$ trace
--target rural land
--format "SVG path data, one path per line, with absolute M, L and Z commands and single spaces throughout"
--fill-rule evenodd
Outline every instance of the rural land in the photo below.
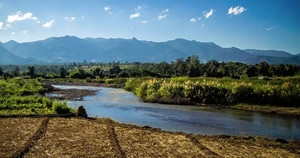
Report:
M 181 158 L 185 157 L 192 158 L 212 157 L 217 158 L 300 158 L 300 33 L 299 0 L 183 0 L 50 0 L 0 0 L 0 158 L 60 158 L 87 157 L 120 158 Z

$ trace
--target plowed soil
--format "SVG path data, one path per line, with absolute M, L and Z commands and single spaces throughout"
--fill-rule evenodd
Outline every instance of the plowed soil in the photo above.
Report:
M 25 117 L 21 118 L 0 118 L 0 157 L 273 157 L 300 157 L 300 142 L 257 137 L 242 137 L 220 136 L 208 136 L 194 135 L 177 132 L 170 132 L 152 128 L 133 125 L 121 124 L 108 119 L 99 119 L 71 117 L 72 118 L 54 117 L 49 118 L 47 117 L 42 118 Z

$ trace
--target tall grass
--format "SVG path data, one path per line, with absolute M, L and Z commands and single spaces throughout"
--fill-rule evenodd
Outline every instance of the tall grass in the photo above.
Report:
M 147 101 L 156 102 L 170 100 L 170 101 L 183 100 L 196 103 L 198 103 L 228 105 L 244 103 L 249 104 L 253 104 L 275 106 L 299 106 L 300 100 L 300 77 L 279 78 L 275 78 L 268 80 L 260 80 L 252 78 L 242 79 L 237 80 L 226 78 L 219 79 L 215 78 L 189 78 L 182 77 L 178 78 L 165 79 L 149 78 L 132 78 L 127 81 L 125 85 L 125 89 L 134 93 L 139 97 Z

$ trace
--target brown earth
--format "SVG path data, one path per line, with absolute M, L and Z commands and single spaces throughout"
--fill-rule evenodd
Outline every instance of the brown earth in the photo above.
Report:
M 116 88 L 122 88 L 125 86 L 122 84 L 110 84 L 102 83 L 86 82 L 54 82 L 46 81 L 48 82 L 43 82 L 44 84 L 49 85 L 63 85 L 78 86 L 86 86 L 101 87 Z
M 57 117 L 46 117 L 42 118 L 25 117 L 21 118 L 0 118 L 0 157 L 96 157 L 300 157 L 300 141 L 288 141 L 280 139 L 275 139 L 256 137 L 209 136 L 194 135 L 177 132 L 172 132 L 164 131 L 146 126 L 142 127 L 134 125 L 123 124 L 117 123 L 109 119 L 98 119 L 73 117 L 69 118 Z
M 92 96 L 96 94 L 97 90 L 93 90 L 79 89 L 56 89 L 55 91 L 51 91 L 51 93 L 60 95 L 57 97 L 49 97 L 53 99 L 66 100 L 73 100 L 71 101 L 78 100 L 82 100 L 83 97 L 88 96 Z

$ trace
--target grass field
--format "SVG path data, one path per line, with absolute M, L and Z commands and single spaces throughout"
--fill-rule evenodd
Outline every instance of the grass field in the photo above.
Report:
M 34 115 L 39 114 L 37 115 L 50 114 L 59 114 L 75 112 L 64 102 L 54 101 L 42 95 L 47 92 L 47 88 L 45 88 L 39 81 L 32 79 L 14 78 L 7 80 L 0 80 L 0 115 Z
M 24 156 L 25 157 L 125 157 L 300 157 L 300 141 L 285 141 L 287 140 L 242 136 L 244 137 L 222 136 L 205 136 L 185 134 L 180 132 L 173 132 L 163 131 L 149 127 L 143 127 L 117 123 L 109 119 L 101 119 L 67 118 L 56 117 L 52 118 L 33 118 L 0 118 L 0 157 Z

